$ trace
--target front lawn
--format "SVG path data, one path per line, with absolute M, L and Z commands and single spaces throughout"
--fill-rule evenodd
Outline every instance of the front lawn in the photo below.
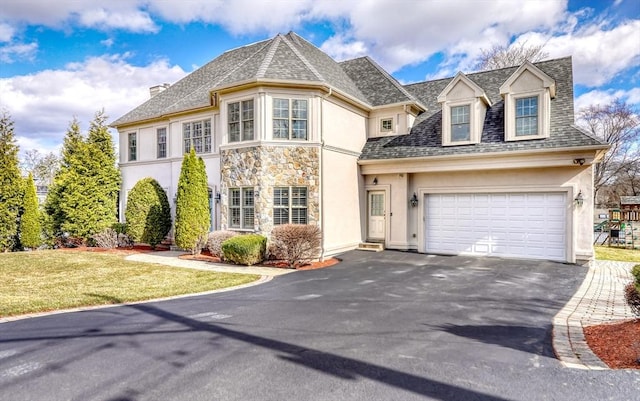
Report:
M 595 246 L 595 251 L 596 259 L 599 260 L 627 261 L 628 262 L 640 262 L 640 250 L 636 250 L 621 248 L 601 246 Z
M 124 260 L 123 254 L 102 253 L 82 251 L 54 250 L 0 254 L 0 317 L 70 308 L 82 306 L 110 304 L 139 301 L 177 295 L 215 290 L 247 283 L 257 280 L 260 276 L 222 273 L 179 268 Z

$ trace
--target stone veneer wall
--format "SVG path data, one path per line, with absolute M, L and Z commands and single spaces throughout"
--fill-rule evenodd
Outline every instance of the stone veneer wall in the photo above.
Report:
M 268 236 L 273 226 L 273 188 L 277 186 L 306 186 L 308 193 L 308 223 L 317 225 L 319 221 L 319 148 L 299 146 L 293 147 L 260 146 L 234 149 L 221 150 L 221 226 L 223 230 L 228 229 L 228 189 L 236 187 L 254 187 L 255 219 L 254 231 Z

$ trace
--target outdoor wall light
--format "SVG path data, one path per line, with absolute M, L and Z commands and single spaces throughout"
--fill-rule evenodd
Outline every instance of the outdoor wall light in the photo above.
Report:
M 582 193 L 581 190 L 580 190 L 577 195 L 575 199 L 574 200 L 577 207 L 578 205 L 578 207 L 582 206 L 584 202 L 584 198 Z
M 377 177 L 374 177 L 373 181 L 373 185 L 377 185 L 378 184 L 378 180 Z
M 411 197 L 409 201 L 412 207 L 416 207 L 418 204 L 418 198 L 416 193 L 414 192 L 413 196 Z
M 585 163 L 585 159 L 583 158 L 575 158 L 577 159 L 573 159 L 573 164 L 579 164 L 581 166 Z
M 215 201 L 216 203 L 220 203 L 221 197 L 221 195 L 219 191 L 216 191 L 215 197 Z

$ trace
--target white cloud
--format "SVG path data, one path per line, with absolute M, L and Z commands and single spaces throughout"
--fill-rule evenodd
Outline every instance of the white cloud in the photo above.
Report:
M 52 149 L 60 144 L 71 120 L 77 116 L 85 129 L 97 111 L 104 108 L 112 120 L 122 115 L 149 98 L 149 87 L 162 82 L 175 82 L 187 74 L 179 67 L 170 65 L 166 60 L 159 60 L 143 67 L 134 66 L 126 63 L 126 54 L 90 58 L 82 62 L 68 64 L 63 70 L 46 70 L 33 74 L 0 79 L 0 109 L 7 109 L 14 120 L 16 137 L 20 137 L 20 143 L 39 149 Z
M 38 44 L 34 42 L 26 44 L 21 43 L 11 44 L 4 46 L 0 47 L 0 62 L 5 63 L 13 63 L 17 59 L 23 59 L 32 60 L 36 53 L 38 49 Z
M 1 18 L 6 23 L 23 23 L 67 28 L 68 22 L 76 22 L 83 26 L 89 27 L 101 30 L 118 29 L 124 29 L 136 32 L 156 32 L 158 28 L 144 9 L 145 1 L 139 0 L 120 0 L 108 2 L 101 0 L 59 0 L 51 2 L 45 2 L 41 0 L 3 0 Z
M 434 54 L 443 51 L 449 54 L 457 54 L 461 49 L 455 47 L 462 44 L 464 48 L 477 50 L 487 46 L 487 42 L 505 38 L 534 29 L 544 28 L 549 29 L 563 19 L 567 4 L 566 0 L 538 2 L 529 1 L 517 2 L 504 0 L 480 3 L 468 0 L 429 2 L 372 0 L 367 2 L 350 3 L 351 9 L 337 8 L 351 24 L 350 37 L 344 37 L 346 43 L 353 41 L 363 42 L 371 51 L 374 58 L 384 67 L 392 72 L 406 65 L 422 62 Z M 329 15 L 338 18 L 338 11 L 331 12 L 330 6 L 336 3 L 326 0 L 313 7 L 318 16 Z
M 13 37 L 15 33 L 15 28 L 10 25 L 9 24 L 0 22 L 0 43 L 5 42 L 10 42 Z
M 581 95 L 575 99 L 574 106 L 576 113 L 585 108 L 594 105 L 604 105 L 610 103 L 616 99 L 620 99 L 637 108 L 640 107 L 640 88 L 633 88 L 628 90 L 592 90 Z
M 574 83 L 592 87 L 598 87 L 608 82 L 626 69 L 637 67 L 640 61 L 640 20 L 624 21 L 614 28 L 606 29 L 606 24 L 589 24 L 575 32 L 558 36 L 551 37 L 538 33 L 533 32 L 521 36 L 518 40 L 526 40 L 532 44 L 541 44 L 546 42 L 544 49 L 551 58 L 561 57 L 572 55 L 574 66 Z

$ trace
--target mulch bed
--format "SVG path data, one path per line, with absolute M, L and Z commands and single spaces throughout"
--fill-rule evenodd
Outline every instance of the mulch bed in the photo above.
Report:
M 640 369 L 640 319 L 636 319 L 622 322 L 585 327 L 584 332 L 587 343 L 593 352 L 605 363 L 612 369 Z
M 228 262 L 222 261 L 219 257 L 213 256 L 207 251 L 202 251 L 202 253 L 198 255 L 193 255 L 187 254 L 178 256 L 182 259 L 195 260 L 216 263 L 224 263 L 231 264 Z M 336 258 L 328 258 L 321 262 L 319 261 L 313 262 L 299 267 L 295 270 L 311 270 L 329 267 L 335 265 L 341 261 Z M 265 261 L 257 266 L 282 268 L 290 269 L 286 263 L 282 261 L 268 260 L 270 261 Z

